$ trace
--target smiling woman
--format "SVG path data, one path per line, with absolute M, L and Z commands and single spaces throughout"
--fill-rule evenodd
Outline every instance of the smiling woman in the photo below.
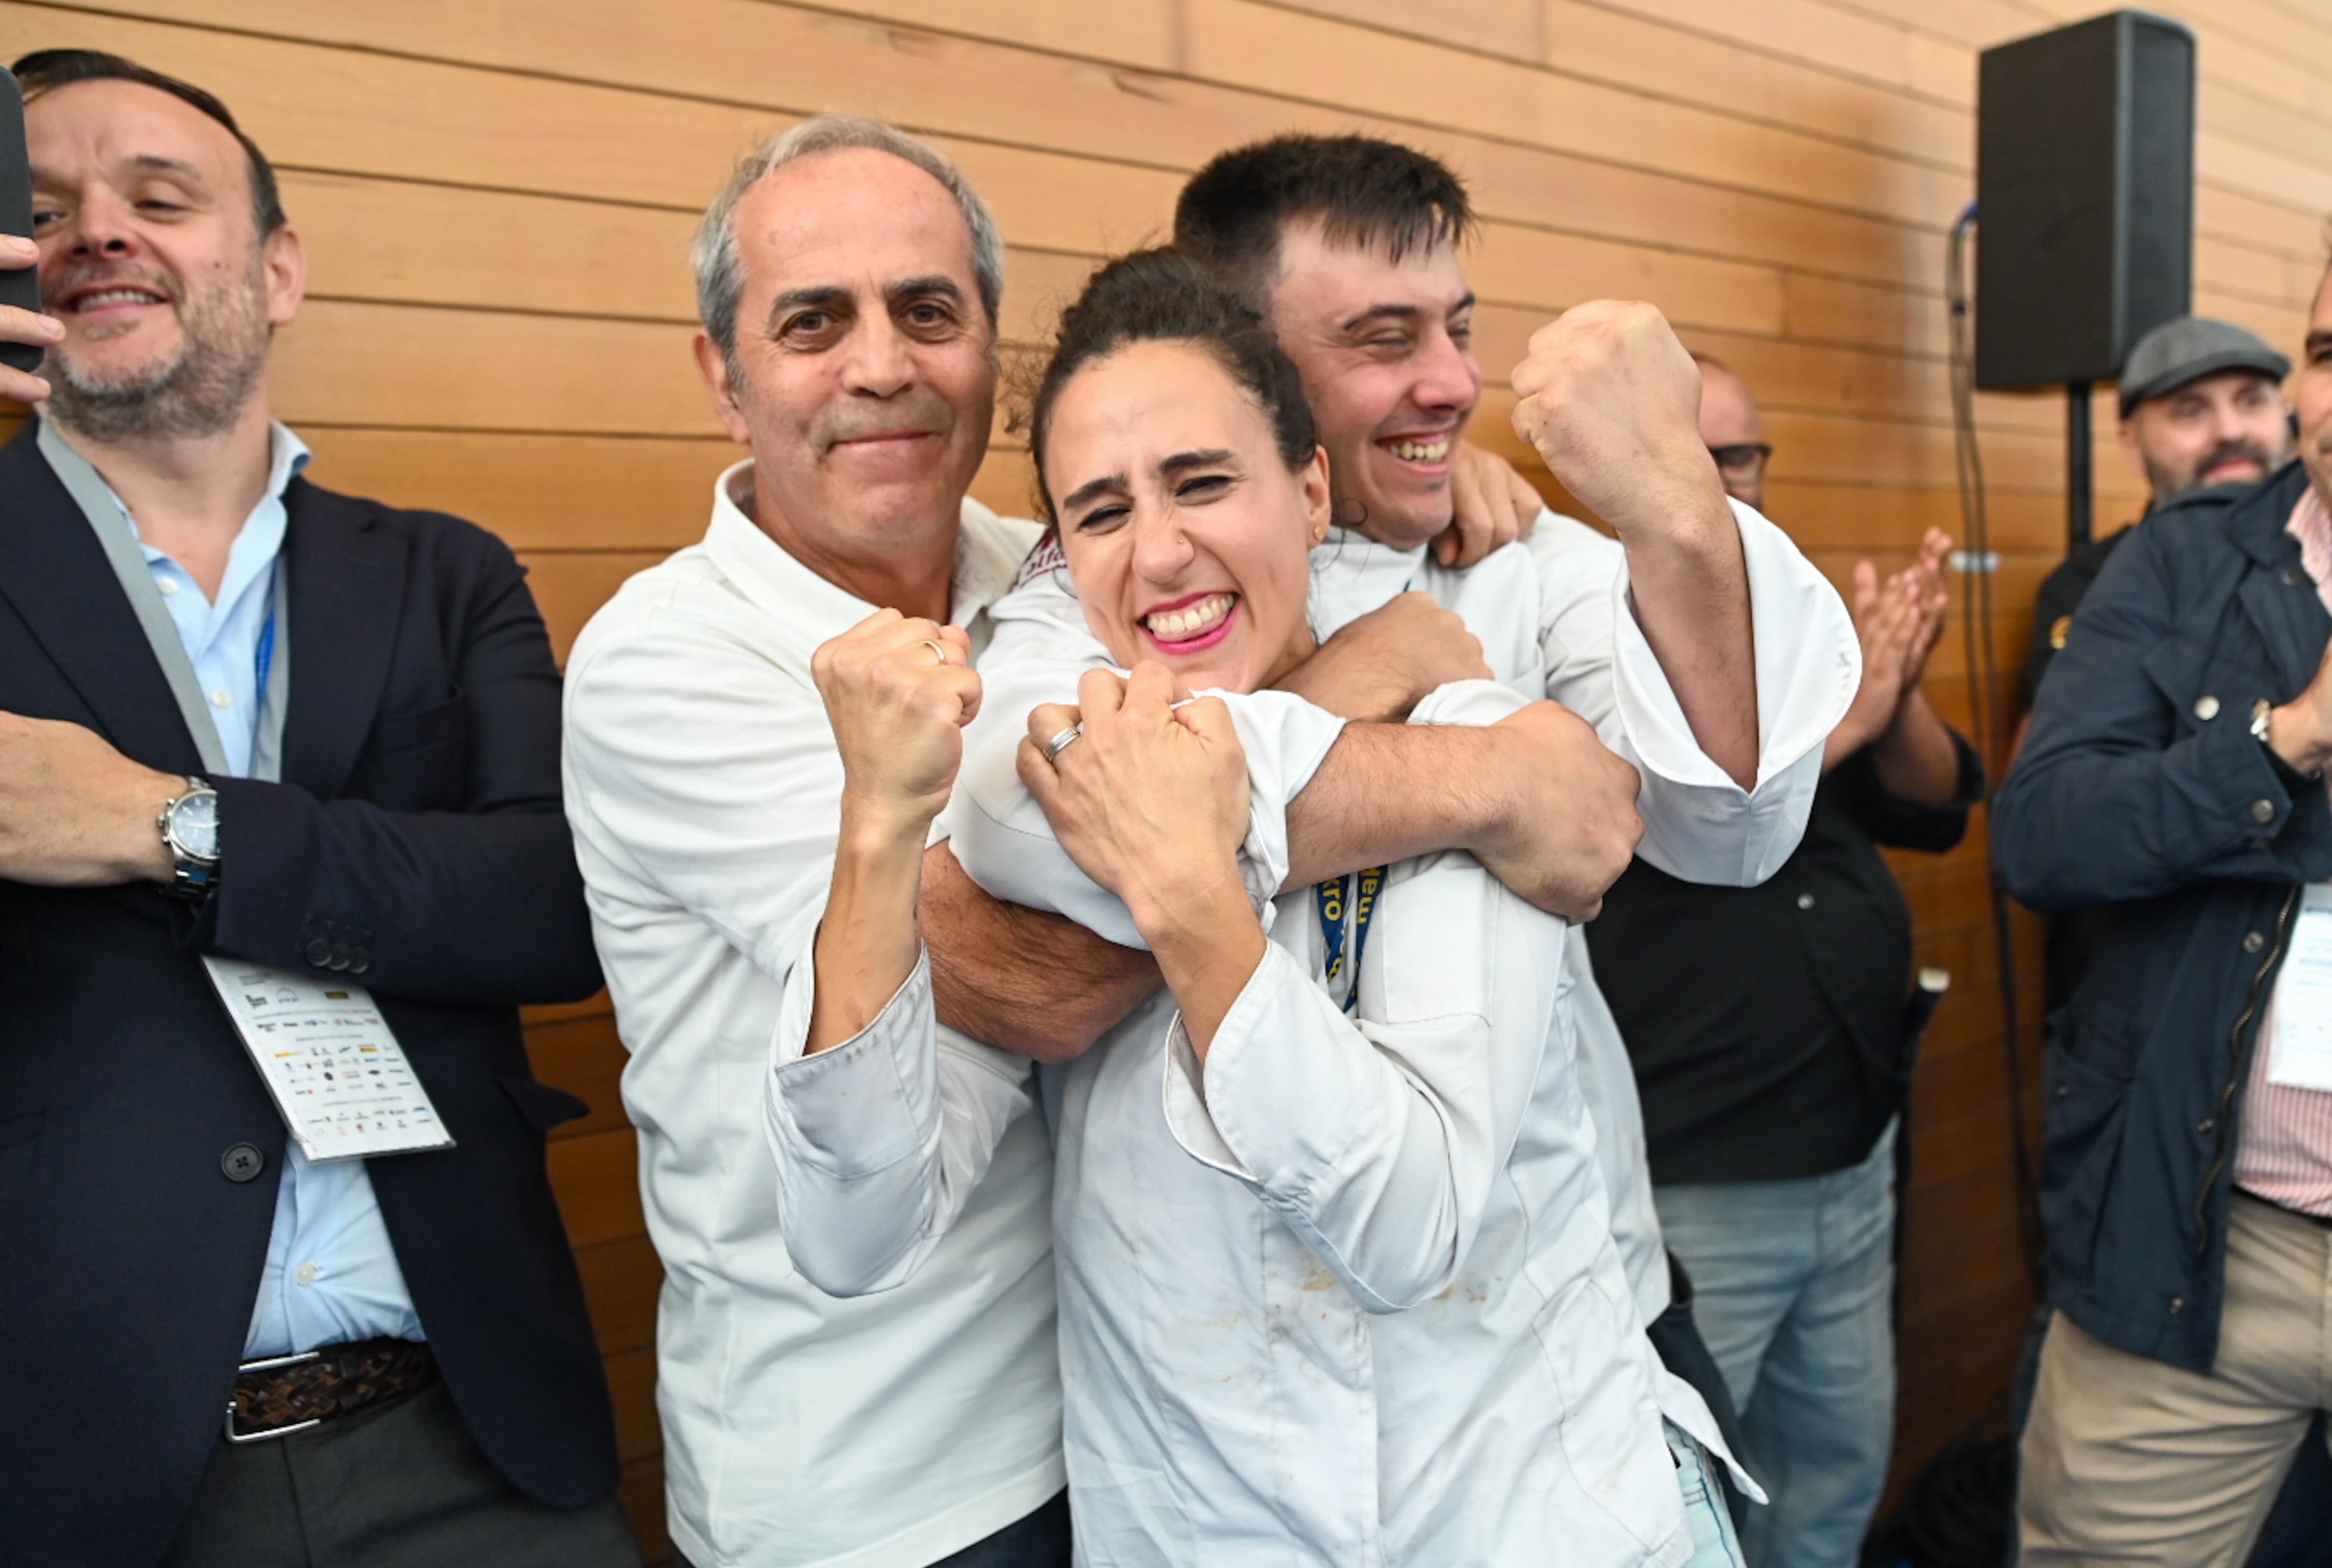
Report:
M 1097 634 L 1123 665 L 1156 657 L 1187 687 L 1254 691 L 1271 684 L 1314 649 L 1305 613 L 1307 550 L 1324 538 L 1329 520 L 1328 470 L 1300 380 L 1266 326 L 1183 255 L 1155 250 L 1121 259 L 1064 315 L 1056 349 L 1033 401 L 1029 437 L 1050 512 Z
M 1424 856 L 1281 894 L 1274 829 L 1253 825 L 1248 769 L 1270 767 L 1260 727 L 1335 722 L 1267 686 L 1314 651 L 1305 605 L 1309 552 L 1329 525 L 1329 475 L 1296 372 L 1248 308 L 1176 253 L 1141 253 L 1104 267 L 1068 312 L 1031 412 L 1031 448 L 1090 632 L 1125 674 L 1089 668 L 1075 687 L 1080 709 L 989 703 L 967 744 L 991 755 L 987 730 L 1054 735 L 1049 750 L 1023 743 L 1021 768 L 1086 884 L 1043 889 L 1056 908 L 1151 949 L 1169 988 L 1059 1073 L 1054 1215 L 1067 1458 L 1082 1551 L 1097 1562 L 1167 1565 L 1270 1560 L 1514 1562 L 1559 1538 L 1577 1563 L 1680 1561 L 1725 1532 L 1702 1486 L 1699 1450 L 1665 1432 L 1579 1085 L 1563 923 L 1516 899 L 1464 853 Z M 1524 705 L 1507 688 L 1482 680 L 1449 684 L 1418 704 L 1414 723 L 1486 724 Z M 1033 858 L 1027 837 L 983 832 L 970 818 L 999 808 L 979 785 L 979 808 L 955 814 L 957 853 L 976 880 Z M 999 636 L 985 666 L 992 692 L 1062 651 Z M 1044 777 L 1075 767 L 1099 783 L 1072 809 Z

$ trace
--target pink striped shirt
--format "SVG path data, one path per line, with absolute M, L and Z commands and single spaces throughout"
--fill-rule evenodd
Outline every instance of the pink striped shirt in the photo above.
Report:
M 2332 1093 L 2270 1083 L 2269 1076 L 2282 976 L 2262 1018 L 2251 1064 L 2232 1175 L 2236 1185 L 2282 1208 L 2332 1219 Z M 2300 542 L 2303 563 L 2328 609 L 2332 609 L 2332 517 L 2311 486 L 2304 492 L 2285 529 Z

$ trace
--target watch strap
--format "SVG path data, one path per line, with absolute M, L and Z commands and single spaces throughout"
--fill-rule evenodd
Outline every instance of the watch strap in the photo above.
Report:
M 201 777 L 187 775 L 186 789 L 165 802 L 156 824 L 173 859 L 172 879 L 159 889 L 167 895 L 191 902 L 205 900 L 217 884 L 219 860 L 216 855 L 205 859 L 196 856 L 177 838 L 173 819 L 180 804 L 194 794 L 207 793 L 216 798 L 215 788 Z
M 2296 796 L 2306 787 L 2320 779 L 2322 774 L 2309 775 L 2293 768 L 2272 746 L 2270 737 L 2270 718 L 2273 704 L 2267 699 L 2261 698 L 2255 703 L 2249 728 L 2251 734 L 2260 745 L 2278 778 L 2289 793 Z

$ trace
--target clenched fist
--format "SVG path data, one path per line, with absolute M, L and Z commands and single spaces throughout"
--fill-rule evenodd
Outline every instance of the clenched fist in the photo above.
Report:
M 1091 878 L 1121 898 L 1154 956 L 1180 1009 L 1182 1024 L 1199 1062 L 1205 1063 L 1215 1033 L 1262 960 L 1267 943 L 1241 878 L 1236 853 L 1247 831 L 1249 800 L 1246 760 L 1228 709 L 1217 696 L 1176 702 L 1184 693 L 1162 664 L 1144 660 L 1126 677 L 1096 669 L 1080 678 L 1078 705 L 1043 703 L 1031 712 L 1018 770 L 1068 854 Z M 1083 732 L 1047 757 L 1046 748 L 1074 723 Z
M 1607 748 L 1584 719 L 1552 701 L 1540 701 L 1490 727 L 1489 734 L 1502 743 L 1497 763 L 1480 781 L 1495 797 L 1508 802 L 1498 834 L 1474 847 L 1487 871 L 1525 901 L 1575 922 L 1591 921 L 1600 913 L 1604 894 L 1629 865 L 1644 829 L 1636 808 L 1641 779 L 1636 769 Z
M 1577 306 L 1533 335 L 1527 358 L 1512 372 L 1512 386 L 1519 399 L 1513 419 L 1517 434 L 1532 444 L 1563 486 L 1627 540 L 1631 529 L 1662 529 L 1724 513 L 1722 484 L 1698 428 L 1701 376 L 1658 309 L 1638 301 L 1598 301 Z
M 1061 846 L 1090 877 L 1122 899 L 1145 935 L 1228 888 L 1244 903 L 1236 856 L 1248 827 L 1249 786 L 1245 758 L 1229 711 L 1219 697 L 1189 700 L 1164 665 L 1143 660 L 1126 678 L 1102 670 L 1087 671 L 1079 681 L 1079 705 L 1039 704 L 1029 715 L 1027 738 L 1019 748 L 1018 773 L 1046 813 Z M 1082 727 L 1080 736 L 1047 758 L 1046 744 L 1075 724 Z
M 812 656 L 812 673 L 827 707 L 845 770 L 844 816 L 857 824 L 919 837 L 948 800 L 962 756 L 961 729 L 979 712 L 980 679 L 970 667 L 967 632 L 884 608 L 820 646 Z
M 1442 607 L 1423 591 L 1407 591 L 1349 623 L 1277 683 L 1277 687 L 1352 722 L 1400 722 L 1429 693 L 1451 681 L 1493 678 L 1480 643 L 1459 615 Z

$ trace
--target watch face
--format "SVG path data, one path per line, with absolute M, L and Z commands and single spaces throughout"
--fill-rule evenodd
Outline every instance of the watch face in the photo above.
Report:
M 218 857 L 217 796 L 209 789 L 188 793 L 175 803 L 170 813 L 170 835 L 177 846 L 191 858 L 211 862 Z

